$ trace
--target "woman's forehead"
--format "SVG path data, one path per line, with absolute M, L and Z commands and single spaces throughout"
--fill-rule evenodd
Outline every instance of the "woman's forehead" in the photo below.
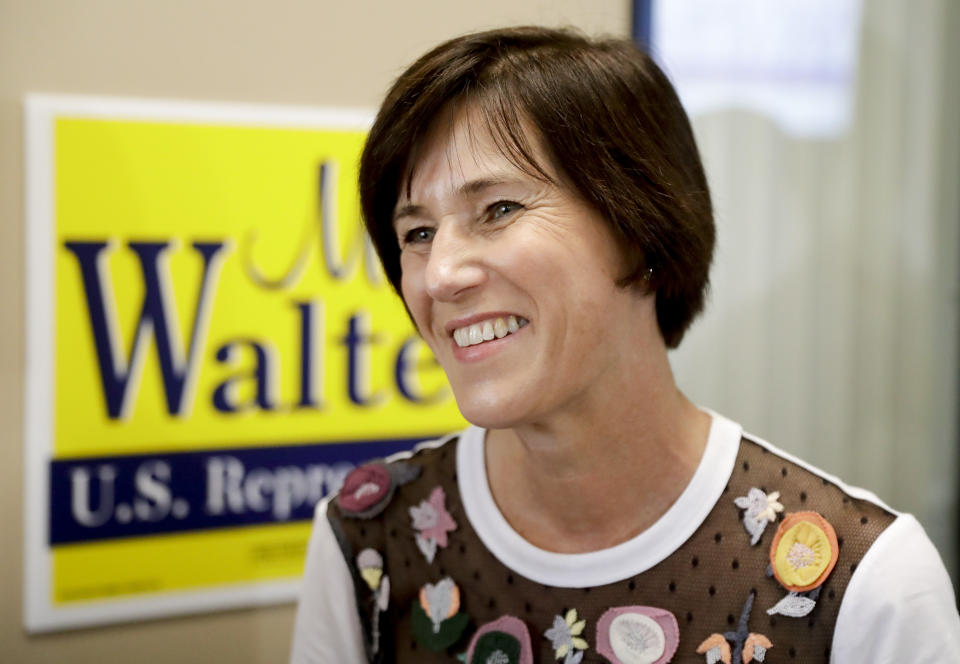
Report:
M 555 180 L 554 170 L 546 157 L 537 133 L 528 122 L 522 122 L 519 130 L 522 134 L 523 146 L 507 145 L 503 132 L 497 132 L 493 120 L 472 106 L 458 110 L 447 109 L 438 116 L 421 145 L 414 151 L 407 177 L 401 189 L 397 205 L 406 205 L 420 197 L 448 193 L 472 193 L 492 183 L 537 180 L 541 185 L 546 179 Z M 528 155 L 534 164 L 525 164 Z M 526 154 L 522 156 L 520 147 Z

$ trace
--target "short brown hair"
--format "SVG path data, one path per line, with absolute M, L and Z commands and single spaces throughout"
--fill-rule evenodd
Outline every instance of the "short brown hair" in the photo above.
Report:
M 533 128 L 551 163 L 566 185 L 604 216 L 622 249 L 629 269 L 619 285 L 641 285 L 655 294 L 659 329 L 667 346 L 676 348 L 693 319 L 703 307 L 716 235 L 708 187 L 689 121 L 670 82 L 649 56 L 630 41 L 619 39 L 592 40 L 573 31 L 533 27 L 519 27 L 470 34 L 447 41 L 421 57 L 400 76 L 389 91 L 372 128 L 361 159 L 359 189 L 365 222 L 391 284 L 400 293 L 400 251 L 393 227 L 393 215 L 402 187 L 409 185 L 419 148 L 440 114 L 453 106 L 477 108 L 505 156 L 525 172 L 550 180 L 548 175 L 532 156 L 531 139 L 523 133 L 525 125 Z

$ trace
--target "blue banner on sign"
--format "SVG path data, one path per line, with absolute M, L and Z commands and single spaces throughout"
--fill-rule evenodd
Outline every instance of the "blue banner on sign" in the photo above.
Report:
M 147 455 L 100 457 L 51 461 L 50 468 L 51 504 L 49 538 L 51 545 L 145 535 L 310 519 L 317 501 L 340 488 L 344 478 L 358 463 L 410 449 L 423 438 L 237 449 Z

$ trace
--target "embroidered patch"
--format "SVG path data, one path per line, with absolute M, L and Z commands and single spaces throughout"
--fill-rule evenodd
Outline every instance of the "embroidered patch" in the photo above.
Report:
M 428 562 L 432 563 L 435 557 L 437 548 L 437 541 L 434 539 L 426 539 L 421 534 L 416 534 L 415 539 L 418 548 Z
M 494 633 L 486 636 L 480 647 L 483 652 L 478 653 L 474 660 L 479 664 L 511 664 L 518 661 L 520 648 L 519 643 L 512 637 L 508 635 L 500 633 Z
M 735 505 L 744 510 L 743 523 L 747 531 L 751 536 L 751 546 L 758 543 L 768 523 L 776 522 L 777 514 L 785 509 L 778 500 L 781 493 L 777 491 L 767 494 L 759 488 L 751 488 L 746 496 L 737 497 L 734 501 Z
M 581 637 L 586 624 L 586 620 L 578 620 L 577 610 L 572 608 L 562 617 L 558 615 L 554 618 L 553 626 L 544 632 L 544 636 L 550 641 L 555 652 L 555 659 L 563 659 L 563 664 L 579 664 L 583 657 L 583 651 L 588 648 L 588 643 Z
M 744 664 L 749 664 L 753 661 L 764 662 L 767 650 L 773 646 L 768 638 L 761 634 L 751 633 L 745 641 L 742 658 Z
M 453 616 L 458 612 L 460 604 L 460 595 L 458 586 L 448 576 L 435 584 L 425 584 L 421 589 L 419 595 L 420 605 L 432 622 L 434 632 L 438 632 L 443 621 Z
M 469 620 L 465 613 L 459 612 L 460 604 L 460 590 L 451 578 L 447 577 L 434 584 L 426 584 L 421 588 L 418 599 L 414 601 L 412 609 L 412 625 L 415 638 L 421 646 L 434 651 L 442 651 L 454 644 L 461 636 Z
M 472 638 L 464 660 L 470 664 L 534 664 L 530 634 L 524 622 L 514 616 L 504 616 L 494 621 L 482 625 Z
M 679 629 L 676 619 L 672 613 L 660 608 L 645 606 L 627 606 L 608 609 L 599 619 L 597 625 L 597 651 L 602 655 L 615 664 L 664 664 L 670 661 L 676 651 L 679 641 Z
M 766 611 L 770 615 L 778 614 L 790 617 L 803 617 L 809 614 L 815 607 L 816 603 L 813 599 L 799 594 L 791 590 L 787 595 Z
M 385 464 L 381 462 L 371 462 L 356 468 L 348 474 L 337 496 L 337 503 L 344 515 L 355 518 L 368 519 L 381 513 L 393 497 L 396 487 L 408 483 L 420 475 L 420 466 L 399 462 L 391 464 Z
M 707 664 L 715 664 L 720 661 L 726 664 L 731 664 L 735 661 L 747 664 L 752 661 L 764 661 L 767 650 L 774 646 L 765 635 L 749 632 L 748 623 L 755 599 L 755 593 L 751 592 L 743 607 L 736 631 L 729 631 L 722 634 L 718 633 L 713 633 L 698 646 L 696 652 L 705 656 Z M 729 643 L 733 644 L 732 650 Z
M 380 622 L 381 614 L 386 611 L 389 604 L 390 582 L 389 576 L 383 575 L 383 559 L 379 552 L 370 548 L 366 548 L 359 553 L 356 560 L 359 573 L 373 593 L 370 652 L 375 655 L 379 652 L 380 630 Z
M 416 536 L 417 546 L 428 562 L 433 562 L 438 547 L 445 548 L 448 544 L 447 532 L 455 530 L 458 526 L 445 507 L 445 494 L 442 487 L 438 486 L 432 490 L 428 499 L 421 501 L 419 505 L 410 507 L 409 512 L 415 529 L 419 531 Z
M 705 655 L 706 664 L 716 664 L 721 661 L 724 664 L 732 664 L 731 653 L 730 647 L 723 635 L 718 633 L 713 633 L 698 646 L 696 653 Z
M 799 512 L 788 514 L 779 526 L 770 548 L 770 560 L 774 575 L 778 582 L 789 591 L 802 592 L 814 589 L 824 583 L 836 564 L 839 552 L 839 547 L 835 530 L 830 523 L 816 512 Z
M 361 576 L 371 590 L 375 591 L 379 588 L 383 572 L 383 562 L 382 557 L 376 550 L 369 548 L 365 548 L 357 557 L 357 566 Z
M 383 576 L 376 597 L 377 602 L 376 602 L 380 612 L 385 612 L 389 604 L 390 588 L 390 580 L 389 576 Z

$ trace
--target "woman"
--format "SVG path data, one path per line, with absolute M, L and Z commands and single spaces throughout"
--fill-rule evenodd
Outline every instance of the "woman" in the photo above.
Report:
M 695 407 L 676 387 L 667 358 L 703 305 L 715 237 L 708 189 L 688 120 L 670 84 L 649 58 L 627 41 L 593 41 L 567 31 L 521 28 L 468 35 L 443 44 L 409 67 L 387 95 L 362 157 L 360 183 L 365 219 L 388 276 L 450 380 L 461 412 L 475 426 L 389 463 L 372 463 L 351 474 L 336 500 L 318 508 L 296 626 L 294 662 L 447 661 L 462 653 L 468 662 L 739 662 L 772 661 L 947 661 L 960 656 L 960 628 L 948 579 L 936 552 L 915 520 L 745 434 L 733 422 Z

